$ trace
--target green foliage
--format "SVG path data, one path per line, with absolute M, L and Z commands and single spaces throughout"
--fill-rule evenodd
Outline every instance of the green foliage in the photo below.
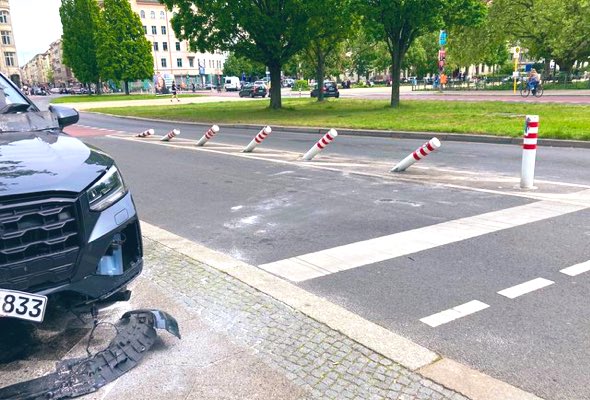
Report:
M 306 91 L 310 90 L 310 88 L 307 80 L 296 80 L 292 88 L 292 91 Z
M 252 61 L 244 57 L 237 57 L 234 53 L 230 53 L 226 60 L 224 64 L 224 68 L 223 73 L 226 76 L 234 76 L 241 77 L 243 72 L 248 76 L 265 76 L 265 66 L 261 63 Z
M 513 44 L 519 44 L 528 51 L 528 56 L 532 58 L 543 59 L 547 62 L 552 59 L 556 60 L 562 71 L 570 71 L 575 61 L 586 60 L 590 55 L 590 0 L 521 0 L 517 1 L 509 0 L 494 0 L 490 8 L 490 24 L 498 35 L 506 34 Z
M 93 82 L 98 82 L 100 78 L 100 74 L 96 56 L 97 42 L 99 8 L 96 0 L 62 0 L 60 8 L 60 16 L 63 29 L 63 53 L 64 63 L 71 68 L 74 74 L 79 81 L 86 84 Z
M 188 40 L 192 48 L 202 51 L 224 50 L 233 52 L 237 57 L 244 57 L 268 66 L 271 74 L 271 108 L 281 108 L 280 78 L 281 66 L 294 55 L 307 46 L 312 35 L 309 24 L 313 4 L 305 0 L 260 1 L 256 0 L 161 0 L 168 8 L 176 12 L 172 20 L 172 25 L 178 38 Z
M 357 0 L 358 8 L 365 19 L 364 25 L 375 38 L 385 40 L 391 58 L 392 86 L 391 106 L 396 108 L 399 104 L 399 80 L 401 67 L 405 56 L 412 43 L 420 36 L 442 28 L 449 29 L 460 25 L 471 26 L 479 24 L 485 16 L 486 9 L 484 3 L 479 0 Z
M 138 15 L 133 12 L 128 0 L 104 0 L 100 21 L 99 40 L 97 55 L 102 78 L 125 82 L 126 93 L 129 94 L 127 81 L 152 78 L 154 72 L 150 41 L 145 38 L 141 22 Z
M 402 63 L 402 69 L 411 69 L 411 75 L 421 77 L 437 72 L 438 68 L 437 60 L 437 56 L 439 48 L 438 41 L 438 32 L 432 32 L 418 37 L 411 45 L 406 54 Z

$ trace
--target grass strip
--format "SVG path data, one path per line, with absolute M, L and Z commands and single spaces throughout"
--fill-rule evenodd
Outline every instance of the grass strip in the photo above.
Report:
M 104 94 L 102 95 L 69 95 L 55 98 L 51 100 L 51 104 L 70 103 L 102 102 L 115 101 L 149 100 L 167 98 L 171 98 L 171 94 L 167 95 L 141 94 L 133 94 L 129 95 L 119 94 Z M 196 97 L 202 97 L 202 95 L 194 94 L 180 94 L 177 96 L 181 98 Z
M 541 103 L 512 103 L 492 101 L 478 102 L 432 101 L 412 100 L 403 102 L 399 108 L 391 109 L 388 105 L 388 101 L 374 100 L 334 99 L 319 103 L 311 99 L 283 99 L 283 108 L 279 110 L 268 109 L 268 100 L 254 101 L 226 102 L 162 106 L 146 106 L 115 108 L 97 108 L 90 110 L 116 115 L 208 123 L 236 123 L 268 125 L 302 126 L 367 129 L 482 134 L 516 137 L 521 137 L 523 132 L 525 114 L 538 114 L 540 118 L 540 137 L 564 139 L 590 140 L 590 106 L 580 105 Z

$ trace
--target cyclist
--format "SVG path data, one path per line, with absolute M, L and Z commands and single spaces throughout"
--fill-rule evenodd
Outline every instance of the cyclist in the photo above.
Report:
M 537 87 L 540 82 L 540 76 L 537 72 L 536 69 L 532 68 L 528 76 L 529 88 L 530 88 L 533 95 L 536 95 Z

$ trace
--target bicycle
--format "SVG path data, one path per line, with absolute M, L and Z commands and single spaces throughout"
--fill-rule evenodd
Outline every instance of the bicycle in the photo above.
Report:
M 520 95 L 523 97 L 528 97 L 532 92 L 533 96 L 540 98 L 543 95 L 544 91 L 542 84 L 539 81 L 537 84 L 536 89 L 534 89 L 534 85 L 530 82 L 524 81 L 521 82 Z

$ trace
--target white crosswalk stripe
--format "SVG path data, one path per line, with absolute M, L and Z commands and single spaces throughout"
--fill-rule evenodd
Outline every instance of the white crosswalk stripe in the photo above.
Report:
M 586 272 L 590 271 L 590 260 L 585 262 L 568 267 L 561 270 L 559 271 L 562 273 L 571 276 L 576 276 L 585 272 Z
M 554 282 L 543 278 L 537 278 L 532 280 L 531 280 L 497 292 L 499 294 L 508 298 L 512 299 L 554 284 Z
M 571 204 L 547 200 L 450 221 L 434 225 L 362 241 L 302 255 L 270 263 L 259 265 L 262 269 L 295 282 L 299 282 L 324 276 L 334 273 L 407 255 L 502 230 L 559 216 L 588 208 L 589 204 Z
M 474 300 L 469 302 L 435 314 L 429 316 L 424 318 L 420 319 L 420 321 L 432 327 L 436 327 L 477 312 L 485 309 L 490 306 L 486 304 L 477 300 Z

